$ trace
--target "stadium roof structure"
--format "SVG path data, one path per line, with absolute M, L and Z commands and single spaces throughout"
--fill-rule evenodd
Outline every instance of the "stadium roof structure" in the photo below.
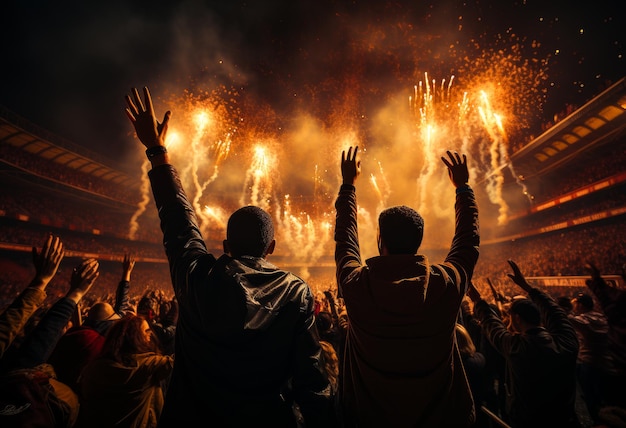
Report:
M 19 116 L 0 105 L 0 144 L 8 144 L 35 155 L 64 166 L 119 185 L 132 187 L 136 186 L 136 180 L 122 172 L 106 165 L 108 160 L 97 153 L 90 151 L 56 135 L 51 133 Z
M 532 140 L 521 149 L 510 157 L 510 162 L 514 165 L 517 172 L 529 177 L 543 174 L 566 164 L 575 158 L 579 159 L 592 150 L 607 145 L 626 135 L 626 77 L 624 77 L 551 127 L 542 134 Z

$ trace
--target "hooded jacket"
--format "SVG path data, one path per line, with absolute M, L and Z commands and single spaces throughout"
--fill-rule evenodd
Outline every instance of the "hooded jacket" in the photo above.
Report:
M 256 426 L 295 427 L 293 403 L 298 405 L 308 427 L 331 426 L 332 403 L 328 381 L 320 365 L 321 350 L 314 322 L 313 297 L 307 284 L 300 278 L 275 266 L 263 258 L 245 257 L 234 259 L 226 255 L 217 258 L 208 251 L 202 238 L 193 209 L 185 194 L 176 171 L 170 164 L 152 168 L 149 174 L 164 236 L 164 244 L 170 267 L 173 286 L 180 307 L 175 339 L 175 362 L 159 427 L 180 426 Z
M 344 422 L 347 427 L 441 427 L 446 426 L 469 427 L 475 416 L 471 394 L 454 337 L 456 320 L 478 256 L 478 211 L 472 190 L 468 188 L 456 193 L 456 228 L 451 248 L 443 264 L 431 264 L 424 255 L 392 255 L 373 257 L 362 264 L 358 239 L 356 194 L 354 186 L 342 184 L 336 203 L 337 216 L 335 233 L 337 274 L 338 282 L 346 305 L 349 322 L 340 390 L 340 399 Z

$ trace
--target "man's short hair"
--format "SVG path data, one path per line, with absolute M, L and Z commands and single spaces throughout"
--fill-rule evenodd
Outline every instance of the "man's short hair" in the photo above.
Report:
M 541 323 L 541 313 L 537 305 L 528 298 L 523 298 L 514 300 L 509 309 L 509 313 L 519 315 L 522 320 L 531 325 L 535 326 L 539 326 Z
M 274 238 L 274 229 L 272 220 L 269 214 L 261 208 L 254 206 L 245 206 L 234 212 L 229 218 L 227 226 L 227 241 L 230 252 L 234 257 L 243 256 L 264 257 L 270 245 Z
M 382 241 L 390 254 L 415 254 L 420 246 L 423 238 L 424 221 L 421 215 L 411 208 L 406 206 L 395 206 L 382 211 L 379 216 L 379 233 Z

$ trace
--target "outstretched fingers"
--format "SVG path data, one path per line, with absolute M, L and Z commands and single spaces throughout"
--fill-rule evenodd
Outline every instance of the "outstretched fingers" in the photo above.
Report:
M 154 111 L 153 105 L 148 87 L 144 86 L 143 88 L 144 98 L 146 106 L 145 111 L 149 113 L 151 115 L 153 115 Z
M 454 166 L 464 164 L 466 163 L 466 156 L 464 153 L 462 156 L 457 152 L 452 153 L 451 151 L 446 151 L 447 154 L 450 159 L 450 161 L 448 161 L 443 155 L 441 158 L 444 163 L 448 168 L 452 168 Z

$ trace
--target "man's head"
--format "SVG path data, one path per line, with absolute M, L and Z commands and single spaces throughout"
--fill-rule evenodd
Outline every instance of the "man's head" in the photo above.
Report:
M 155 320 L 159 312 L 158 304 L 157 300 L 149 296 L 143 296 L 140 300 L 137 305 L 137 314 L 145 319 L 149 321 Z
M 224 251 L 234 257 L 244 256 L 263 257 L 273 252 L 275 243 L 273 222 L 269 214 L 259 207 L 253 206 L 247 206 L 239 209 L 230 216 L 227 226 L 227 236 L 224 242 Z
M 395 206 L 382 211 L 379 216 L 379 230 L 378 245 L 380 254 L 415 254 L 421 244 L 423 236 L 424 223 L 423 219 L 416 211 L 409 207 L 405 206 Z
M 511 323 L 515 331 L 522 332 L 531 327 L 536 327 L 541 325 L 541 313 L 536 304 L 527 298 L 521 298 L 513 301 L 509 309 L 510 319 L 511 317 Z

